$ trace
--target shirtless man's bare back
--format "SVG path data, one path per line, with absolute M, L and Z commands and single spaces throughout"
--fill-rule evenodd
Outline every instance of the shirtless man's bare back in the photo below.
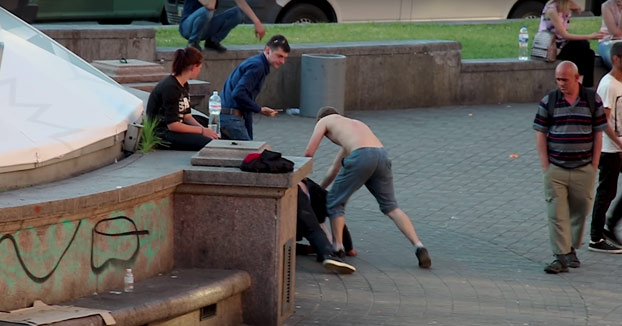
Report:
M 344 220 L 345 205 L 350 196 L 364 184 L 378 201 L 381 211 L 394 221 L 397 227 L 416 248 L 416 254 L 421 268 L 428 268 L 432 265 L 428 252 L 419 239 L 409 217 L 399 208 L 395 199 L 392 178 L 391 164 L 386 151 L 380 141 L 366 124 L 360 121 L 341 116 L 334 108 L 324 107 L 318 113 L 318 120 L 304 154 L 308 157 L 313 157 L 319 146 L 324 135 L 341 148 L 320 185 L 325 188 L 334 183 L 327 197 L 327 205 L 334 241 L 335 251 L 343 250 L 342 239 Z

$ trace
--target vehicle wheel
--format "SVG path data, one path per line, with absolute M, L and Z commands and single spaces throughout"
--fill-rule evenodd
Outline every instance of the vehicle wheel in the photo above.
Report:
M 512 12 L 508 18 L 540 18 L 542 11 L 544 7 L 544 3 L 536 1 L 526 1 L 519 4 Z
M 301 3 L 289 8 L 280 20 L 280 23 L 312 23 L 329 22 L 327 15 L 319 8 L 311 4 Z
M 163 25 L 168 25 L 171 23 L 168 20 L 167 13 L 165 9 L 163 7 L 160 17 L 159 22 Z

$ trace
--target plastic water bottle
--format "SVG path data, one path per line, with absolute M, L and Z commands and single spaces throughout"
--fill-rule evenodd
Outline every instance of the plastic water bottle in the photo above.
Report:
M 126 273 L 124 277 L 124 292 L 133 292 L 134 288 L 134 277 L 132 271 L 132 269 L 126 269 Z
M 528 48 L 529 36 L 527 28 L 524 24 L 519 31 L 518 41 L 519 45 L 518 60 L 522 61 L 526 61 L 529 60 L 529 50 Z
M 220 136 L 220 125 L 219 118 L 221 111 L 221 99 L 217 91 L 213 91 L 213 94 L 210 96 L 209 101 L 209 123 L 212 124 L 217 124 L 217 132 Z

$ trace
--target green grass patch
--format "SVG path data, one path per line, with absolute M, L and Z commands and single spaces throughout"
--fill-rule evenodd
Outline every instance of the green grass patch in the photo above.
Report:
M 455 24 L 425 23 L 372 23 L 350 24 L 281 24 L 265 26 L 267 30 L 266 37 L 276 34 L 284 34 L 292 44 L 311 43 L 324 43 L 419 39 L 426 40 L 451 40 L 460 42 L 462 46 L 462 59 L 512 58 L 517 56 L 518 48 L 518 31 L 523 24 L 527 25 L 530 36 L 530 44 L 538 28 L 539 20 L 532 19 L 528 20 L 513 20 L 501 22 L 477 24 L 473 23 Z M 266 39 L 260 41 L 254 38 L 253 25 L 238 25 L 223 42 L 224 46 L 231 45 L 265 44 Z M 176 27 L 158 29 L 156 35 L 156 46 L 183 47 L 188 42 L 180 36 Z M 599 30 L 601 22 L 600 16 L 588 18 L 576 18 L 572 20 L 569 32 L 577 34 L 588 34 Z M 592 48 L 596 49 L 597 41 L 591 41 Z

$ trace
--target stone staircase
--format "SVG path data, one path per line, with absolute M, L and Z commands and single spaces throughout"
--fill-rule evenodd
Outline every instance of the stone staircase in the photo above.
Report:
M 122 59 L 118 60 L 97 60 L 90 63 L 95 67 L 113 79 L 120 84 L 147 92 L 151 92 L 158 82 L 170 74 L 163 65 L 135 59 Z M 191 101 L 194 108 L 208 115 L 207 103 L 207 99 L 211 94 L 209 82 L 200 80 L 189 80 Z

